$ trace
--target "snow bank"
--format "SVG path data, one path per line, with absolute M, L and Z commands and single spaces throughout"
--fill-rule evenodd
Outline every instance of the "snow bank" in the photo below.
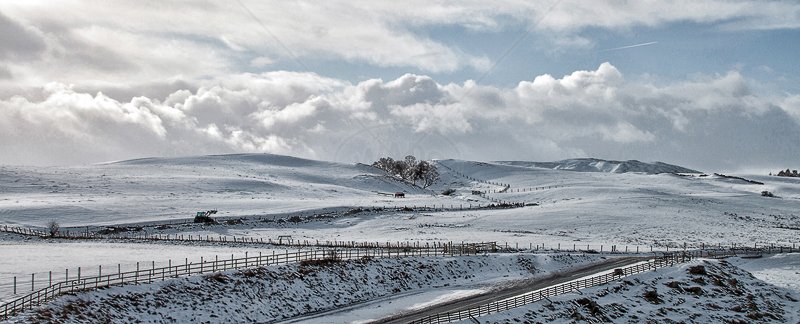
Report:
M 729 323 L 767 322 L 782 323 L 797 323 L 800 318 L 800 295 L 796 292 L 768 284 L 754 277 L 748 272 L 725 261 L 696 260 L 678 267 L 661 269 L 655 272 L 641 274 L 604 286 L 583 290 L 581 294 L 569 294 L 551 298 L 552 302 L 539 302 L 507 312 L 479 317 L 480 323 L 514 323 L 522 321 L 543 322 L 568 322 L 572 321 L 634 323 L 656 322 Z

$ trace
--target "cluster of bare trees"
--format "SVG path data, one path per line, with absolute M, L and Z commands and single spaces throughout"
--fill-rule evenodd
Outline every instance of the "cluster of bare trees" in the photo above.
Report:
M 381 158 L 372 164 L 372 166 L 385 171 L 389 174 L 404 181 L 415 185 L 419 185 L 423 188 L 427 188 L 440 178 L 438 171 L 434 165 L 426 161 L 419 161 L 412 155 L 408 155 L 402 160 L 395 160 L 390 157 Z
M 798 174 L 798 170 L 791 170 L 787 169 L 784 171 L 785 170 L 780 171 L 776 174 L 777 176 L 792 177 L 800 177 L 800 174 Z

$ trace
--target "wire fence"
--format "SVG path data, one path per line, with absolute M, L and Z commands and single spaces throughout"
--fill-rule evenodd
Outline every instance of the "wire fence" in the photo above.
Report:
M 289 236 L 274 238 L 238 236 L 187 234 L 149 234 L 145 231 L 120 233 L 103 235 L 94 231 L 76 232 L 61 232 L 54 236 L 39 230 L 4 225 L 0 227 L 0 231 L 40 237 L 67 239 L 102 239 L 131 241 L 188 243 L 193 242 L 247 244 L 303 249 L 308 248 L 349 248 L 410 249 L 445 249 L 450 246 L 479 244 L 478 249 L 494 252 L 519 252 L 524 251 L 547 252 L 619 253 L 643 253 L 700 250 L 751 250 L 756 252 L 779 253 L 800 252 L 800 244 L 796 243 L 781 242 L 741 244 L 737 243 L 673 242 L 665 242 L 653 245 L 591 244 L 582 244 L 574 242 L 529 242 L 521 244 L 517 242 L 510 243 L 486 242 L 481 243 L 455 242 L 398 242 L 326 240 L 312 240 L 294 239 Z M 437 227 L 437 224 L 420 224 L 420 227 Z
M 463 178 L 473 181 L 490 185 L 499 186 L 502 188 L 498 189 L 476 190 L 471 191 L 473 195 L 477 195 L 494 203 L 511 205 L 516 206 L 522 206 L 529 205 L 529 203 L 523 202 L 515 202 L 496 198 L 488 195 L 490 194 L 520 192 L 530 192 L 553 189 L 563 187 L 563 185 L 554 185 L 520 188 L 516 188 L 512 189 L 510 184 L 499 182 L 484 180 L 467 175 L 448 166 L 438 161 L 436 164 Z
M 366 258 L 392 258 L 416 256 L 428 256 L 432 257 L 464 255 L 474 255 L 482 252 L 475 248 L 475 244 L 451 244 L 444 248 L 410 249 L 392 249 L 384 248 L 362 249 L 333 249 L 302 251 L 279 254 L 274 253 L 265 255 L 260 253 L 256 256 L 248 256 L 241 258 L 202 260 L 198 262 L 189 262 L 187 258 L 183 264 L 174 264 L 170 261 L 168 266 L 145 269 L 138 269 L 131 271 L 120 271 L 83 277 L 79 270 L 74 278 L 67 278 L 44 287 L 0 305 L 0 318 L 5 319 L 27 309 L 31 309 L 61 294 L 91 290 L 105 287 L 136 284 L 143 284 L 175 278 L 231 270 L 239 270 L 258 267 L 316 260 L 350 260 Z

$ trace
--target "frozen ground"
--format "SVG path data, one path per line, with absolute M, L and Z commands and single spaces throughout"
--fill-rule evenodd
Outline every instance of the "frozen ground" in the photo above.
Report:
M 687 264 L 633 276 L 607 285 L 583 290 L 580 294 L 567 294 L 508 311 L 478 318 L 481 323 L 554 322 L 604 322 L 627 323 L 660 322 L 673 323 L 687 322 L 696 323 L 798 323 L 800 319 L 800 292 L 771 285 L 754 277 L 748 272 L 725 261 L 696 260 Z

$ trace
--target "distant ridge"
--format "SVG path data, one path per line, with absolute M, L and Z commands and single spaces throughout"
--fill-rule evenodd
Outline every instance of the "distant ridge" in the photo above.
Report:
M 514 166 L 544 168 L 548 169 L 584 172 L 626 173 L 645 173 L 649 174 L 672 173 L 702 173 L 698 171 L 682 167 L 661 162 L 657 162 L 647 163 L 636 160 L 620 161 L 596 159 L 597 158 L 577 158 L 551 162 L 506 161 L 496 161 L 495 163 Z
M 319 161 L 283 155 L 263 153 L 235 153 L 233 154 L 224 154 L 176 157 L 159 157 L 141 158 L 110 162 L 104 164 L 115 165 L 140 165 L 163 164 L 184 165 L 188 164 L 203 165 L 216 165 L 222 163 L 247 163 L 264 164 L 277 166 L 296 167 L 329 164 L 334 164 L 331 162 Z

